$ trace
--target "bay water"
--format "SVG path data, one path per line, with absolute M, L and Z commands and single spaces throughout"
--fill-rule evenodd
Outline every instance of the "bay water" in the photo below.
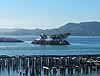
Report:
M 71 44 L 69 45 L 41 45 L 31 44 L 33 39 L 39 38 L 36 36 L 7 36 L 5 37 L 10 37 L 19 39 L 24 41 L 26 41 L 21 43 L 15 42 L 10 43 L 8 42 L 0 42 L 0 55 L 7 55 L 11 56 L 20 55 L 77 55 L 92 54 L 100 54 L 100 36 L 69 36 L 71 37 L 67 38 L 67 41 Z
M 16 56 L 24 55 L 28 56 L 26 55 L 63 55 L 61 56 L 65 55 L 63 56 L 68 55 L 91 55 L 100 54 L 100 36 L 71 36 L 67 38 L 67 41 L 71 44 L 69 45 L 41 45 L 31 44 L 34 39 L 38 38 L 38 36 L 31 36 L 27 35 L 29 36 L 0 36 L 3 37 L 9 37 L 14 38 L 25 41 L 21 43 L 15 42 L 10 43 L 8 42 L 0 42 L 0 55 Z M 8 74 L 7 70 L 0 72 L 0 76 L 21 76 L 18 73 L 14 72 L 10 72 L 10 74 Z M 100 72 L 93 72 L 95 73 L 90 74 L 92 73 L 88 74 L 79 74 L 78 76 L 99 76 L 100 74 Z M 78 75 L 66 75 L 69 76 L 76 76 Z M 60 76 L 59 74 L 58 76 Z

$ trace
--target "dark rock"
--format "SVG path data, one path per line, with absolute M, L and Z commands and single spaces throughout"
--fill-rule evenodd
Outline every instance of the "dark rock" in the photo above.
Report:
M 24 42 L 24 41 L 13 38 L 12 38 L 0 37 L 0 42 Z
M 58 40 L 52 40 L 48 41 L 44 40 L 34 40 L 33 39 L 32 44 L 36 44 L 45 45 L 69 45 L 69 42 L 65 40 L 60 43 L 60 41 Z

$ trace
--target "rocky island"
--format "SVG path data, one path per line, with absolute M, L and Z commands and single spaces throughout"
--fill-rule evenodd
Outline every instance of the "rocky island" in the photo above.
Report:
M 24 42 L 24 41 L 13 38 L 7 37 L 0 37 L 0 42 Z
M 43 33 L 41 34 L 39 39 L 36 39 L 32 41 L 32 44 L 36 44 L 47 45 L 69 45 L 69 42 L 66 40 L 64 39 L 67 38 L 70 34 L 71 33 L 58 34 L 54 34 L 49 36 Z

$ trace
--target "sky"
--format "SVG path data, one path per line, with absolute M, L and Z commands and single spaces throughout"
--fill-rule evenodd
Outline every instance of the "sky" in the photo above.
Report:
M 100 21 L 100 0 L 0 0 L 0 28 L 17 28 L 32 29 L 39 28 L 43 29 L 47 29 L 56 28 L 64 25 L 65 24 L 70 22 L 79 23 L 79 22 Z

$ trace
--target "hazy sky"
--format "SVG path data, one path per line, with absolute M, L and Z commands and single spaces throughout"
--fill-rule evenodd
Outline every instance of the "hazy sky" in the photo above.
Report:
M 41 28 L 43 29 L 48 28 L 52 28 L 59 27 L 69 22 L 75 22 L 92 21 L 100 21 L 100 0 L 0 0 L 0 28 L 30 28 L 28 29 Z

